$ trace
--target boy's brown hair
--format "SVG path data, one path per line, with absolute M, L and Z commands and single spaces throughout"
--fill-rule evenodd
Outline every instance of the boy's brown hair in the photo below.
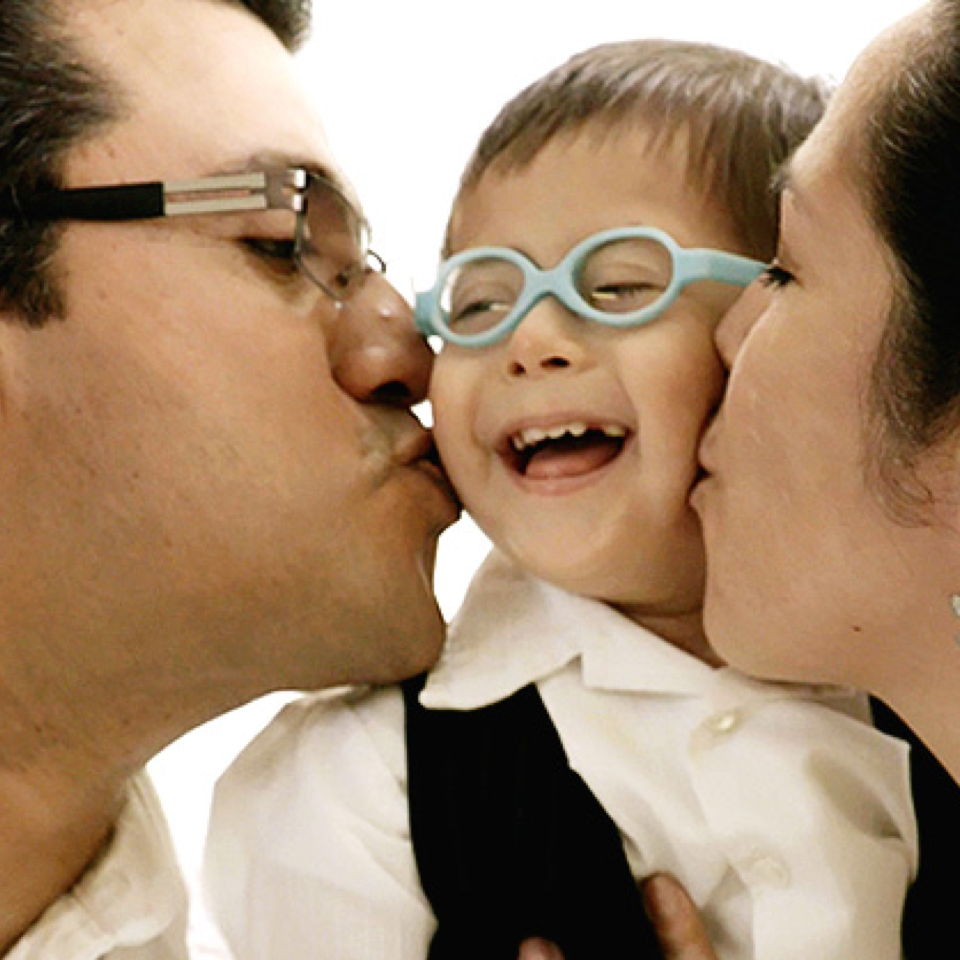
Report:
M 640 125 L 662 144 L 683 133 L 689 141 L 688 175 L 697 186 L 727 209 L 746 247 L 743 252 L 767 261 L 775 252 L 779 208 L 772 181 L 776 171 L 812 129 L 824 111 L 830 90 L 822 80 L 804 78 L 789 70 L 738 51 L 707 44 L 666 40 L 637 40 L 602 45 L 583 51 L 542 77 L 508 102 L 483 134 L 462 176 L 461 191 L 471 188 L 492 166 L 502 173 L 521 169 L 558 135 L 575 133 L 590 125 L 602 133 L 627 124 Z

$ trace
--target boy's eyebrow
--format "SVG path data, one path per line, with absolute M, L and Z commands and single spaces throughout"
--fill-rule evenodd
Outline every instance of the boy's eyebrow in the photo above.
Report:
M 481 245 L 487 247 L 492 246 L 498 249 L 505 249 L 513 251 L 520 254 L 536 266 L 540 267 L 542 266 L 534 257 L 534 256 L 521 246 L 506 244 L 492 244 L 486 243 Z M 441 250 L 441 259 L 445 260 L 457 254 L 477 247 L 458 247 L 456 250 L 450 242 L 445 242 Z

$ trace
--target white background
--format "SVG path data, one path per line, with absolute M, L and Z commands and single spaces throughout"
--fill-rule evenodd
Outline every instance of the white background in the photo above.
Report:
M 840 79 L 857 53 L 881 29 L 920 5 L 916 0 L 807 0 L 788 4 L 771 0 L 582 0 L 475 0 L 471 4 L 452 0 L 315 0 L 315 35 L 298 60 L 319 104 L 335 152 L 358 190 L 375 230 L 375 247 L 403 275 L 428 280 L 462 166 L 481 131 L 508 97 L 573 53 L 600 42 L 646 36 L 703 40 L 733 46 L 788 65 L 799 71 Z M 196 872 L 212 784 L 221 770 L 285 699 L 280 695 L 259 702 L 197 730 L 170 748 L 151 765 L 189 876 Z M 485 541 L 464 522 L 442 538 L 436 587 L 446 614 L 453 613 L 468 579 L 485 549 Z

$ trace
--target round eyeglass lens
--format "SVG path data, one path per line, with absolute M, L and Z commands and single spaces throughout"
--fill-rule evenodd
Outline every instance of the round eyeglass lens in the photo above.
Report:
M 331 184 L 322 178 L 311 175 L 306 200 L 306 213 L 300 220 L 298 242 L 300 259 L 306 272 L 326 290 L 335 296 L 347 298 L 358 283 L 362 283 L 367 268 L 368 238 L 366 224 L 348 200 Z
M 669 250 L 658 240 L 651 238 L 633 238 L 611 241 L 593 249 L 585 256 L 576 269 L 575 285 L 579 294 L 589 306 L 604 313 L 617 314 L 630 314 L 652 306 L 662 297 L 670 285 L 673 273 L 673 259 Z
M 459 265 L 448 273 L 444 279 L 439 301 L 443 319 L 450 330 L 462 336 L 482 335 L 500 324 L 514 308 L 524 286 L 524 276 L 520 267 L 508 260 L 495 257 L 481 257 Z

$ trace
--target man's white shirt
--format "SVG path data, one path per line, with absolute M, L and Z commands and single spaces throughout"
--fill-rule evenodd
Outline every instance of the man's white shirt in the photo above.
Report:
M 165 819 L 157 797 L 145 773 L 132 780 L 127 802 L 107 848 L 73 888 L 50 907 L 5 956 L 3 960 L 186 960 L 187 898 Z

